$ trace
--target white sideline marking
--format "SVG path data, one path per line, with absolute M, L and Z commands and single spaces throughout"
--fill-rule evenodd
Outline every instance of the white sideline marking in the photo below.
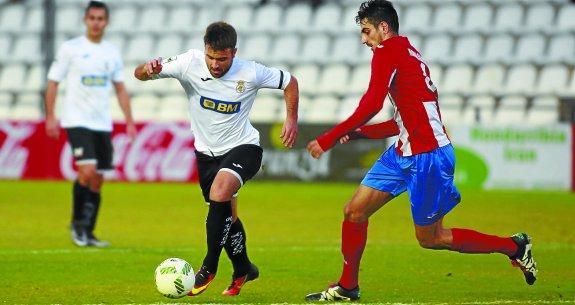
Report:
M 553 301 L 547 300 L 532 300 L 528 301 L 510 300 L 500 300 L 496 301 L 487 301 L 483 302 L 479 301 L 475 302 L 451 302 L 447 303 L 443 302 L 431 303 L 371 303 L 368 304 L 381 305 L 484 305 L 507 304 L 574 304 L 575 300 L 557 300 Z M 190 303 L 187 302 L 183 303 L 141 303 L 121 304 L 124 305 L 197 305 L 229 305 L 229 303 Z M 312 302 L 306 303 L 272 303 L 269 305 L 305 305 L 316 304 Z M 342 304 L 349 305 L 349 302 L 327 302 L 327 304 Z M 236 303 L 234 304 L 253 305 L 259 305 L 259 303 Z M 351 304 L 363 304 L 358 302 L 354 302 Z M 92 305 L 104 305 L 102 304 L 89 304 Z

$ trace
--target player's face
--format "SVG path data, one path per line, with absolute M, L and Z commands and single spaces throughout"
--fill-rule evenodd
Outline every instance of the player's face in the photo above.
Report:
M 88 35 L 91 37 L 98 38 L 102 37 L 104 33 L 104 30 L 108 23 L 108 18 L 107 18 L 105 9 L 101 8 L 90 8 L 86 13 L 84 19 L 85 24 L 87 28 Z
M 215 50 L 209 45 L 205 45 L 205 58 L 206 64 L 209 70 L 211 75 L 216 78 L 222 77 L 230 68 L 232 64 L 234 56 L 235 56 L 237 49 L 233 48 L 228 48 L 224 50 Z
M 360 23 L 361 29 L 361 39 L 362 43 L 369 47 L 373 50 L 383 41 L 384 35 L 383 31 L 381 26 L 376 27 L 366 19 L 362 19 Z

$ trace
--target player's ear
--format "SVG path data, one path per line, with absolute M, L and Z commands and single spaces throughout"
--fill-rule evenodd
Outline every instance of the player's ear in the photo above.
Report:
M 232 57 L 236 57 L 235 56 L 237 52 L 237 48 L 233 48 L 232 51 Z
M 389 30 L 390 30 L 389 26 L 385 21 L 381 21 L 378 26 L 379 31 L 384 34 L 388 34 Z

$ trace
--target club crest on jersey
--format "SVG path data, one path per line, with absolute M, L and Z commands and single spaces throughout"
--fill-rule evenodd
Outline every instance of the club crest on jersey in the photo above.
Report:
M 241 80 L 240 79 L 237 83 L 236 90 L 236 92 L 241 93 L 243 93 L 245 90 L 245 81 Z
M 214 111 L 219 113 L 228 114 L 238 113 L 240 110 L 240 102 L 233 102 L 223 101 L 215 99 L 204 97 L 202 96 L 200 99 L 200 104 L 202 108 Z

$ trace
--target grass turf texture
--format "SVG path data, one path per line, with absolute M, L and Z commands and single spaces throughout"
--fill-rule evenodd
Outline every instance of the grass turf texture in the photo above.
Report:
M 261 271 L 259 280 L 246 284 L 240 296 L 232 298 L 219 295 L 231 280 L 231 265 L 223 252 L 218 275 L 207 291 L 198 297 L 173 300 L 164 298 L 155 289 L 153 271 L 160 262 L 169 257 L 179 257 L 187 260 L 197 269 L 205 253 L 204 221 L 207 210 L 197 185 L 177 184 L 135 184 L 109 183 L 105 185 L 97 235 L 113 244 L 109 249 L 77 248 L 70 241 L 68 227 L 70 211 L 71 182 L 34 182 L 0 181 L 0 303 L 58 303 L 63 304 L 96 303 L 118 304 L 183 303 L 302 303 L 305 294 L 323 289 L 329 282 L 337 280 L 341 269 L 340 238 L 342 207 L 357 186 L 350 184 L 251 182 L 241 191 L 239 210 L 248 234 L 248 252 Z M 533 287 L 525 284 L 522 274 L 502 255 L 467 255 L 445 251 L 423 250 L 415 239 L 406 195 L 399 196 L 370 219 L 368 243 L 363 259 L 360 280 L 363 303 L 393 303 L 458 304 L 475 302 L 479 304 L 547 304 L 575 302 L 575 195 L 557 192 L 484 191 L 462 190 L 463 201 L 444 221 L 447 226 L 469 227 L 489 233 L 507 236 L 519 231 L 527 231 L 534 238 L 534 253 L 540 268 L 539 279 Z

